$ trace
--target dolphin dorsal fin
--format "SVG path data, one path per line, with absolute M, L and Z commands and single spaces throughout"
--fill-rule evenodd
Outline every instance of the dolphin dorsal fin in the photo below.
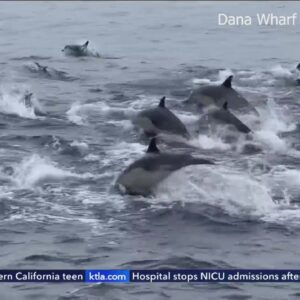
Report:
M 226 110 L 228 110 L 228 103 L 226 100 L 223 105 L 223 109 Z
M 224 86 L 228 88 L 231 88 L 232 86 L 231 81 L 232 83 L 233 75 L 230 75 L 230 76 L 226 78 L 226 80 L 221 84 Z
M 35 65 L 39 68 L 41 68 L 41 66 L 38 62 L 34 62 Z
M 299 63 L 296 68 L 298 70 L 300 70 L 300 63 Z
M 158 153 L 160 152 L 158 148 L 157 147 L 156 142 L 156 138 L 152 138 L 150 141 L 148 148 L 146 152 L 149 153 Z
M 87 47 L 89 43 L 89 41 L 86 41 L 82 46 L 83 48 L 87 48 Z
M 158 106 L 164 108 L 165 108 L 165 99 L 166 97 L 165 96 L 161 98 Z

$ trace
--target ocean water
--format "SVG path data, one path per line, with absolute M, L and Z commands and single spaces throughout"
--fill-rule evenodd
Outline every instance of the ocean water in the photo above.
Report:
M 217 14 L 250 15 L 266 12 L 287 15 L 300 11 L 299 2 L 74 2 L 7 2 L 0 2 L 0 172 L 0 269 L 70 268 L 74 269 L 107 268 L 150 268 L 299 268 L 300 190 L 300 128 L 298 124 L 300 109 L 300 90 L 294 70 L 299 61 L 299 46 L 300 26 L 275 27 L 255 26 L 217 26 Z M 143 155 L 148 144 L 130 122 L 141 109 L 156 106 L 161 96 L 167 96 L 167 105 L 187 126 L 192 133 L 191 145 L 195 148 L 194 153 L 212 158 L 218 163 L 214 166 L 195 166 L 179 170 L 158 186 L 155 196 L 147 198 L 121 195 L 113 186 L 117 176 L 133 161 Z M 186 298 L 215 299 L 298 299 L 300 288 L 296 283 L 277 284 L 97 284 L 5 284 L 1 283 L 1 299 L 180 299 Z M 260 111 L 259 121 L 248 115 L 240 116 L 254 131 L 251 141 L 241 136 L 233 143 L 226 142 L 219 133 L 196 132 L 199 112 L 188 109 L 184 104 L 192 89 L 204 84 L 220 83 L 230 74 L 234 74 L 233 85 Z M 100 57 L 68 57 L 61 51 L 66 44 L 83 43 L 88 40 L 92 53 L 99 53 Z M 33 93 L 31 106 L 24 102 L 24 93 Z M 35 62 L 48 67 L 47 73 L 38 70 Z

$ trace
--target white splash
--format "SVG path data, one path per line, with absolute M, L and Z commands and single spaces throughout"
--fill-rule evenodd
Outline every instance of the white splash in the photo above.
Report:
M 277 66 L 272 67 L 270 71 L 273 75 L 274 76 L 279 78 L 286 77 L 293 77 L 293 73 L 289 69 L 285 68 L 280 65 L 275 65 Z
M 30 157 L 25 158 L 19 165 L 15 167 L 15 171 L 12 177 L 12 181 L 20 188 L 31 188 L 38 184 L 42 182 L 56 181 L 65 178 L 69 177 L 82 178 L 87 178 L 93 176 L 90 174 L 82 174 L 80 175 L 67 170 L 64 170 L 58 167 L 57 164 L 46 158 L 43 158 L 36 154 L 35 154 Z
M 31 105 L 26 105 L 25 98 L 25 94 L 28 93 L 28 89 L 26 87 L 18 86 L 9 85 L 0 87 L 0 112 L 5 114 L 16 115 L 23 118 L 36 119 L 37 117 L 35 111 L 37 110 L 42 111 L 41 107 L 36 97 L 32 96 L 31 99 Z
M 267 104 L 266 109 L 260 110 L 261 120 L 261 124 L 260 129 L 257 130 L 254 135 L 257 140 L 261 142 L 267 147 L 271 150 L 277 152 L 282 153 L 290 149 L 290 147 L 286 141 L 279 136 L 279 132 L 287 132 L 295 129 L 297 124 L 292 123 L 288 118 L 288 114 L 285 114 L 283 110 L 278 110 L 276 104 L 272 98 L 269 98 Z
M 88 162 L 93 162 L 100 161 L 100 156 L 98 155 L 93 154 L 89 154 L 87 155 L 82 159 Z
M 222 139 L 217 136 L 210 136 L 202 134 L 200 134 L 195 138 L 192 139 L 187 143 L 193 146 L 198 147 L 204 149 L 213 149 L 228 150 L 232 147 L 230 145 L 223 142 Z
M 77 148 L 82 154 L 86 153 L 87 152 L 89 148 L 88 144 L 84 142 L 80 142 L 76 140 L 74 140 L 71 144 L 70 142 L 70 146 Z
M 84 125 L 84 121 L 83 117 L 80 113 L 81 111 L 81 107 L 82 105 L 78 103 L 73 103 L 70 109 L 66 113 L 69 120 L 74 123 L 78 125 Z
M 281 203 L 275 203 L 272 197 L 272 180 L 264 178 L 256 178 L 244 173 L 235 171 L 221 166 L 191 166 L 174 173 L 159 185 L 156 191 L 156 196 L 147 200 L 155 205 L 164 204 L 170 204 L 180 202 L 183 206 L 188 203 L 196 203 L 200 206 L 203 204 L 218 207 L 231 216 L 242 216 L 256 218 L 268 222 L 290 224 L 300 224 L 300 206 L 290 204 L 290 196 L 285 190 Z M 286 178 L 288 181 L 290 177 L 299 176 L 299 171 L 298 174 L 289 171 Z M 294 179 L 294 183 L 298 183 L 299 179 Z

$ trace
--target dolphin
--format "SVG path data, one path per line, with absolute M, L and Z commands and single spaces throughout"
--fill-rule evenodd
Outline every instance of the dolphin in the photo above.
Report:
M 39 62 L 35 62 L 33 63 L 37 66 L 38 70 L 39 71 L 40 71 L 46 74 L 49 74 L 47 69 L 49 68 L 47 66 L 43 66 L 38 63 Z
M 141 111 L 138 115 L 134 118 L 133 123 L 139 127 L 143 129 L 144 133 L 148 136 L 155 136 L 160 133 L 169 133 L 185 137 L 189 137 L 189 134 L 185 126 L 176 115 L 169 110 L 165 105 L 165 97 L 162 97 L 157 107 Z
M 82 45 L 66 45 L 62 50 L 66 55 L 71 56 L 79 57 L 86 56 L 99 56 L 99 54 L 97 53 L 95 54 L 88 50 L 88 47 L 89 41 L 87 41 Z
M 224 103 L 222 108 L 218 108 L 214 109 L 204 116 L 205 121 L 209 121 L 216 122 L 220 124 L 231 125 L 235 127 L 239 132 L 246 133 L 246 134 L 251 132 L 251 131 L 248 126 L 247 126 L 242 122 L 233 114 L 228 110 L 228 101 L 224 102 Z
M 61 80 L 68 81 L 75 80 L 75 78 L 73 77 L 68 76 L 68 73 L 64 71 L 57 70 L 54 68 L 42 65 L 41 64 L 37 62 L 33 62 L 37 68 L 27 67 L 31 72 L 36 73 L 40 76 L 42 76 L 51 79 L 57 80 Z
M 232 82 L 233 76 L 231 75 L 220 85 L 216 85 L 204 86 L 197 89 L 193 91 L 185 103 L 192 104 L 196 104 L 201 108 L 207 106 L 214 105 L 222 108 L 224 101 L 227 101 L 231 109 L 236 110 L 241 110 L 245 109 L 254 112 L 258 115 L 257 111 L 247 100 L 232 87 Z
M 89 41 L 87 41 L 82 45 L 66 45 L 62 51 L 65 52 L 66 55 L 73 56 L 87 56 L 88 54 L 87 48 L 89 43 Z
M 176 171 L 184 167 L 191 165 L 210 164 L 215 164 L 211 161 L 203 158 L 197 158 L 187 154 L 161 153 L 156 144 L 156 138 L 152 138 L 149 144 L 146 154 L 141 158 L 129 165 L 118 178 L 115 185 L 122 191 L 132 195 L 138 195 L 147 196 L 152 194 L 154 188 L 171 174 Z
M 38 74 L 40 76 L 46 77 L 50 77 L 51 75 L 49 71 L 47 66 L 44 66 L 40 64 L 37 62 L 33 62 L 34 65 L 30 64 L 31 65 L 25 65 L 24 67 L 29 71 L 32 73 Z

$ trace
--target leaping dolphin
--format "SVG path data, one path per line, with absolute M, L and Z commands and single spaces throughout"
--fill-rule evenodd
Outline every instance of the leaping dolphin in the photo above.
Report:
M 145 156 L 129 165 L 116 181 L 116 186 L 122 191 L 132 195 L 138 195 L 147 196 L 153 193 L 153 189 L 162 181 L 175 171 L 190 165 L 209 164 L 215 164 L 211 161 L 206 159 L 194 157 L 188 154 L 161 153 L 157 147 L 155 138 L 152 138 L 149 145 Z
M 165 97 L 162 97 L 157 107 L 141 111 L 138 115 L 134 118 L 133 123 L 143 129 L 144 133 L 148 136 L 155 136 L 160 133 L 169 133 L 179 135 L 185 137 L 189 137 L 189 134 L 185 126 L 177 116 L 168 109 L 165 105 Z
M 246 110 L 254 112 L 258 114 L 257 110 L 240 94 L 232 87 L 232 82 L 233 76 L 231 75 L 220 85 L 216 85 L 204 86 L 197 89 L 192 92 L 186 103 L 195 104 L 200 107 L 204 107 L 208 106 L 213 105 L 220 107 L 222 107 L 224 101 L 228 102 L 229 107 L 234 110 L 241 110 L 246 109 Z
M 250 128 L 247 126 L 228 110 L 228 102 L 224 102 L 223 107 L 214 109 L 206 114 L 203 118 L 204 118 L 205 122 L 215 122 L 227 125 L 231 125 L 235 127 L 238 131 L 244 133 L 248 134 L 247 133 L 251 132 Z
M 70 45 L 66 45 L 62 50 L 66 55 L 71 56 L 79 57 L 86 56 L 94 56 L 99 57 L 99 55 L 98 53 L 94 53 L 91 51 L 89 51 L 88 47 L 89 41 L 87 41 L 82 45 L 75 45 L 77 44 Z
M 82 45 L 66 45 L 62 51 L 67 55 L 72 56 L 87 56 L 87 47 L 89 43 L 89 41 L 87 41 Z

